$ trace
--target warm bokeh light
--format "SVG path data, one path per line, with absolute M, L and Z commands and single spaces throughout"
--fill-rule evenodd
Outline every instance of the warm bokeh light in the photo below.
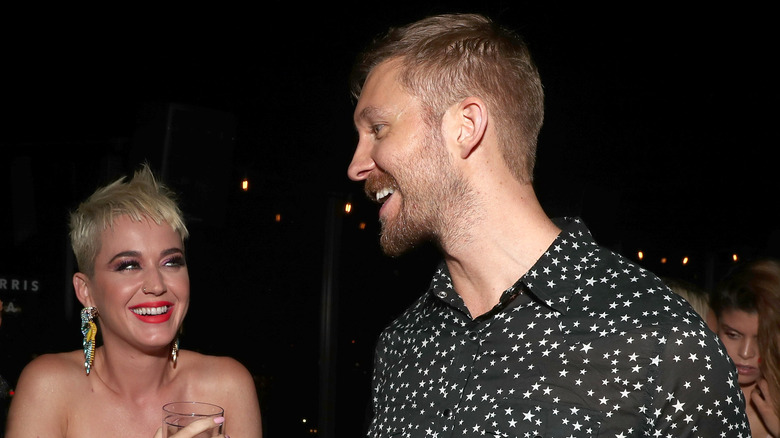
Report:
M 664 258 L 660 258 L 662 259 L 660 260 L 662 264 L 663 264 L 667 263 L 667 259 L 666 257 L 662 257 Z
M 366 227 L 366 223 L 365 222 L 361 222 L 359 225 L 359 229 L 364 230 L 365 230 Z
M 735 262 L 739 261 L 738 260 L 738 256 L 735 252 L 733 255 L 732 253 L 732 260 Z
M 281 214 L 276 213 L 278 214 L 275 215 L 275 221 L 277 222 L 281 222 Z
M 689 256 L 688 258 L 687 256 L 682 259 L 682 263 L 683 265 L 687 265 L 689 261 Z
M 352 204 L 348 202 L 345 205 L 344 210 L 346 213 L 350 213 L 352 209 Z
M 244 178 L 241 183 L 241 187 L 243 191 L 248 191 L 249 183 L 248 178 Z
M 638 251 L 637 256 L 639 260 L 643 260 L 644 256 L 643 251 Z

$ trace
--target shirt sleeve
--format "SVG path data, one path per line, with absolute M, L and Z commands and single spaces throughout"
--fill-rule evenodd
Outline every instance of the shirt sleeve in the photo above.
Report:
M 651 358 L 651 365 L 657 366 L 657 373 L 650 375 L 648 384 L 652 397 L 652 405 L 644 413 L 648 423 L 645 437 L 739 437 L 750 438 L 749 424 L 745 412 L 745 401 L 737 380 L 736 369 L 717 335 L 694 320 L 690 325 L 681 324 L 670 328 L 665 336 L 659 337 L 659 354 Z

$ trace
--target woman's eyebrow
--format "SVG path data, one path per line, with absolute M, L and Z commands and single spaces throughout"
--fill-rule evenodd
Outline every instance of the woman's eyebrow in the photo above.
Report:
M 173 247 L 160 252 L 162 256 L 165 256 L 173 254 L 184 254 L 183 248 Z
M 123 251 L 118 253 L 109 260 L 109 264 L 110 263 L 119 258 L 128 257 L 140 257 L 141 253 L 138 251 L 130 250 L 128 251 Z M 172 247 L 161 252 L 161 256 L 165 256 L 173 254 L 184 254 L 184 251 L 180 248 L 176 247 Z
M 741 334 L 743 333 L 739 330 L 727 324 L 723 323 L 722 325 L 725 330 L 733 331 L 738 333 Z
M 110 263 L 119 258 L 126 257 L 136 257 L 140 256 L 140 252 L 136 251 L 122 251 L 113 256 L 109 261 L 109 263 Z

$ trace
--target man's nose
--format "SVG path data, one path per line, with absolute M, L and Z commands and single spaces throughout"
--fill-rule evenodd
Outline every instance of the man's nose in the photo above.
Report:
M 371 156 L 371 148 L 363 142 L 361 140 L 357 146 L 351 162 L 348 168 L 348 177 L 354 181 L 361 181 L 366 179 L 371 172 L 376 168 L 376 164 Z

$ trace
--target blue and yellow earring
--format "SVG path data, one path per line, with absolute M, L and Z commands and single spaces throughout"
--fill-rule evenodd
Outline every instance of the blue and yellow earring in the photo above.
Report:
M 84 364 L 86 375 L 90 375 L 91 368 L 94 361 L 95 346 L 95 342 L 97 331 L 97 326 L 94 320 L 98 314 L 96 307 L 91 306 L 82 309 L 81 314 L 81 330 L 83 337 L 83 348 L 85 361 Z

